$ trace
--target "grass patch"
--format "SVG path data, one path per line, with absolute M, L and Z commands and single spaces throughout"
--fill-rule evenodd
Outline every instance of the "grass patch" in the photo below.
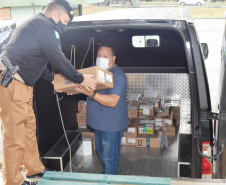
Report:
M 224 12 L 226 12 L 226 8 L 220 8 L 204 7 L 200 7 L 188 6 L 186 7 L 174 7 L 177 8 L 186 8 L 190 9 L 193 18 L 224 18 Z M 126 7 L 110 7 L 92 6 L 83 6 L 83 15 L 85 15 L 100 12 L 117 9 L 122 9 Z

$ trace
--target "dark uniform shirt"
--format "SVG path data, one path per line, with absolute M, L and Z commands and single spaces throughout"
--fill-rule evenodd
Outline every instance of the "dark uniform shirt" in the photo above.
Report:
M 10 60 L 13 66 L 18 65 L 20 68 L 19 74 L 24 80 L 26 85 L 33 86 L 38 79 L 42 77 L 51 82 L 53 81 L 53 76 L 47 68 L 46 68 L 48 63 L 64 76 L 70 80 L 76 83 L 81 83 L 83 80 L 83 75 L 76 70 L 62 52 L 61 47 L 59 32 L 57 25 L 54 21 L 50 19 L 43 14 L 39 13 L 24 23 L 15 30 L 7 45 L 3 46 L 3 51 L 0 58 L 7 56 Z

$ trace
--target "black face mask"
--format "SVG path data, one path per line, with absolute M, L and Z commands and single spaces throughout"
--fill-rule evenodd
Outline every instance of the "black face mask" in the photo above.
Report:
M 57 25 L 58 28 L 60 33 L 61 34 L 66 31 L 67 27 L 67 25 L 62 23 L 61 20 L 60 20 Z
M 51 17 L 50 19 L 51 21 L 55 23 L 58 30 L 59 30 L 59 34 L 61 34 L 66 31 L 67 27 L 67 25 L 63 24 L 59 18 L 59 22 L 57 24 Z

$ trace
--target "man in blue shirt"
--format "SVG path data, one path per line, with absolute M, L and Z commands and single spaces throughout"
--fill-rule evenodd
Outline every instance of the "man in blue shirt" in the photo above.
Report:
M 96 65 L 101 68 L 109 71 L 113 73 L 113 83 L 114 87 L 110 89 L 101 90 L 96 92 L 95 91 L 89 92 L 81 87 L 75 89 L 88 96 L 86 101 L 87 109 L 87 124 L 94 129 L 96 150 L 104 168 L 103 174 L 118 174 L 118 163 L 120 150 L 120 146 L 122 135 L 124 131 L 128 126 L 128 113 L 126 103 L 126 99 L 127 79 L 125 74 L 123 70 L 118 67 L 115 63 L 116 58 L 114 49 L 108 45 L 103 45 L 98 48 Z

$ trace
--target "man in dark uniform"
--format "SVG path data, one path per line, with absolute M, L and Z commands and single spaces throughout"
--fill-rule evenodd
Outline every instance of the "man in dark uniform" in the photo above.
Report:
M 37 145 L 36 132 L 36 122 L 32 104 L 33 94 L 33 86 L 39 78 L 43 78 L 54 84 L 53 76 L 47 68 L 48 63 L 68 79 L 80 85 L 90 91 L 95 89 L 96 83 L 91 77 L 90 75 L 83 75 L 76 70 L 70 63 L 61 50 L 60 35 L 62 33 L 66 30 L 67 23 L 73 19 L 73 10 L 69 3 L 65 0 L 53 0 L 47 4 L 43 12 L 36 15 L 24 23 L 14 31 L 7 45 L 3 46 L 3 51 L 0 56 L 0 71 L 4 71 L 7 67 L 2 62 L 4 58 L 8 58 L 12 65 L 13 66 L 18 66 L 20 69 L 15 75 L 13 80 L 7 88 L 0 85 L 0 118 L 3 134 L 3 177 L 4 185 L 27 185 L 31 183 L 24 180 L 23 176 L 20 172 L 21 163 L 24 163 L 27 177 L 43 176 L 45 168 L 39 158 L 39 153 Z

